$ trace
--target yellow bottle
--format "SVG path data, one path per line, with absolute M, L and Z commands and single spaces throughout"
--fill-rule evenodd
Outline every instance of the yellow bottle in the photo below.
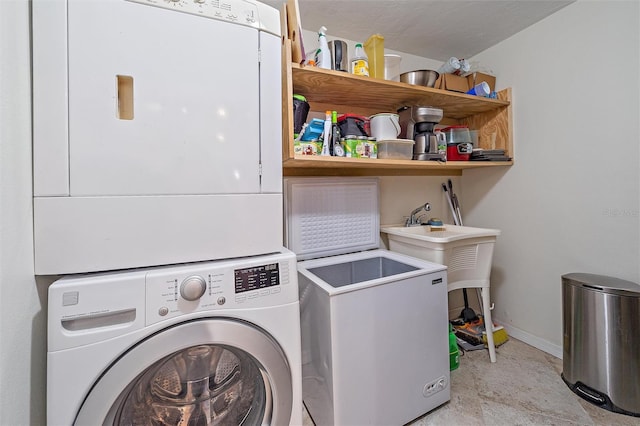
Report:
M 364 44 L 364 48 L 368 59 L 370 77 L 381 79 L 384 79 L 384 37 L 379 34 L 374 34 L 368 38 Z
M 351 61 L 351 73 L 355 75 L 365 76 L 369 77 L 369 72 L 368 59 L 364 50 L 361 43 L 357 43 L 355 47 L 355 52 L 354 56 Z

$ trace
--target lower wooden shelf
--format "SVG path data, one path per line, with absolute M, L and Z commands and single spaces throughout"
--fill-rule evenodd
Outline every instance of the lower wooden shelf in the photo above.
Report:
M 505 167 L 513 165 L 513 161 L 451 161 L 447 162 L 403 160 L 371 159 L 312 156 L 297 156 L 283 161 L 283 176 L 406 176 L 413 175 L 436 176 L 460 176 L 465 169 L 496 167 Z

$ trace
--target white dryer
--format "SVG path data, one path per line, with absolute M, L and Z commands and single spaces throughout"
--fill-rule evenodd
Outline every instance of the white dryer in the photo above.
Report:
M 280 15 L 276 9 L 253 0 L 198 1 L 188 0 L 33 0 L 33 138 L 35 271 L 38 275 L 82 273 L 238 257 L 277 252 L 282 246 L 282 116 Z
M 148 424 L 186 425 L 207 424 L 244 424 L 300 425 L 302 421 L 299 310 L 295 255 L 284 249 L 282 253 L 227 261 L 205 262 L 62 278 L 51 285 L 49 291 L 48 334 L 47 421 L 49 425 L 125 425 Z

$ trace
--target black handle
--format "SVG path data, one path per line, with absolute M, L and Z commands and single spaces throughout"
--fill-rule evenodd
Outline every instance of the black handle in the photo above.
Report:
M 342 70 L 341 64 L 342 62 L 342 54 L 343 56 L 342 49 L 342 43 L 336 42 L 334 42 L 334 47 L 335 55 L 334 53 L 335 66 L 335 70 L 343 71 Z
M 365 129 L 365 124 L 366 124 L 364 120 L 358 120 L 357 122 L 356 120 L 356 125 L 362 133 L 362 136 L 369 136 Z

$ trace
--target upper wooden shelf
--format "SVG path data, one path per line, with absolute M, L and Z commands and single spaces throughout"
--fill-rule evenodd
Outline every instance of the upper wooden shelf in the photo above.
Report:
M 315 110 L 332 109 L 328 106 L 344 105 L 351 112 L 369 115 L 379 112 L 396 112 L 401 106 L 416 105 L 428 105 L 442 109 L 445 118 L 458 120 L 506 107 L 510 105 L 510 101 L 486 98 L 403 83 L 358 76 L 343 72 L 322 69 L 315 67 L 308 67 L 291 64 L 292 75 L 294 83 L 294 93 L 304 95 Z

